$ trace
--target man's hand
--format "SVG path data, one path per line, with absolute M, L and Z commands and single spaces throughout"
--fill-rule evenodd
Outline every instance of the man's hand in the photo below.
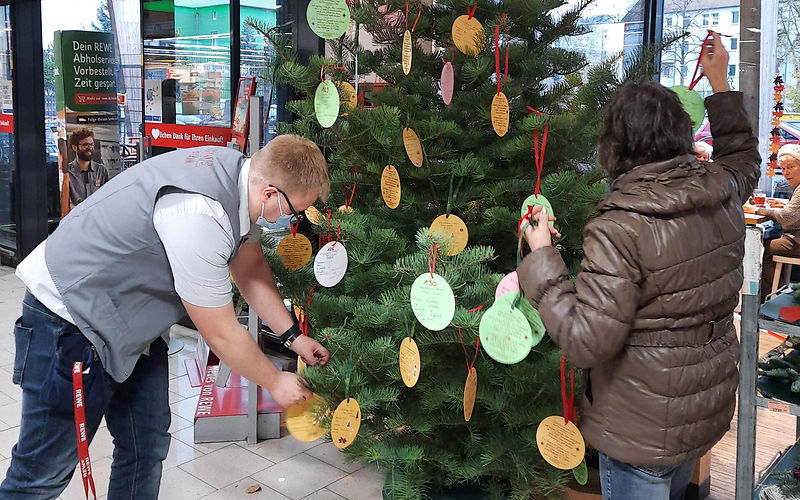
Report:
M 548 222 L 556 220 L 548 214 L 546 208 L 539 206 L 533 207 L 531 215 L 524 218 L 522 222 L 523 226 L 527 222 L 532 223 L 526 229 L 524 235 L 526 240 L 532 251 L 536 250 L 540 248 L 552 246 L 552 235 L 559 239 L 562 235 L 553 227 Z M 532 224 L 534 218 L 536 219 L 538 226 L 534 227 Z
M 327 349 L 315 340 L 307 336 L 303 335 L 293 341 L 290 348 L 301 357 L 304 362 L 309 366 L 322 365 L 326 364 L 330 355 Z
M 302 402 L 312 397 L 312 393 L 293 372 L 280 372 L 271 382 L 270 386 L 267 389 L 277 403 L 286 408 Z
M 728 82 L 728 69 L 729 55 L 722 43 L 720 34 L 709 30 L 709 34 L 713 37 L 702 49 L 701 60 L 703 71 L 711 86 L 714 93 L 725 92 L 730 90 Z

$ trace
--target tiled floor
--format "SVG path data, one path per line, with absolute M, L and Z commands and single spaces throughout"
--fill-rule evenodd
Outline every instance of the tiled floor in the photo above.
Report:
M 240 498 L 270 500 L 380 500 L 382 475 L 374 469 L 345 461 L 343 455 L 329 442 L 302 443 L 289 436 L 276 440 L 266 440 L 251 446 L 243 442 L 194 444 L 193 439 L 193 417 L 200 388 L 191 386 L 185 368 L 184 360 L 193 356 L 196 338 L 183 329 L 176 335 L 184 344 L 184 348 L 169 358 L 170 379 L 169 393 L 172 418 L 170 431 L 172 438 L 169 453 L 164 463 L 160 499 L 169 500 L 207 499 L 224 500 Z M 13 324 L 19 314 L 21 301 L 25 290 L 10 268 L 0 266 L 0 481 L 4 477 L 9 464 L 11 450 L 18 437 L 21 407 L 21 390 L 10 381 L 14 355 Z M 113 447 L 112 438 L 103 424 L 92 442 L 90 452 L 98 498 L 106 499 Z M 80 474 L 75 474 L 72 481 L 60 498 L 66 500 L 81 500 L 85 499 Z M 248 495 L 247 488 L 259 484 L 261 491 Z

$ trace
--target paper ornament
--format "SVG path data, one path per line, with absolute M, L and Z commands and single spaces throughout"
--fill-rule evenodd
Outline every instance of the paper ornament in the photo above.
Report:
M 450 242 L 449 249 L 447 253 L 448 256 L 453 256 L 463 251 L 467 244 L 469 235 L 468 230 L 464 222 L 458 216 L 445 214 L 438 217 L 434 220 L 429 229 L 431 233 L 440 233 L 446 236 Z
M 413 46 L 412 41 L 412 36 L 410 31 L 406 30 L 403 37 L 402 48 L 402 66 L 404 74 L 408 75 L 410 71 L 412 63 L 412 50 Z
M 419 137 L 413 129 L 409 127 L 405 127 L 403 130 L 403 139 L 404 147 L 408 157 L 414 166 L 419 167 L 423 166 L 423 160 L 424 158 L 421 143 Z
M 297 233 L 288 235 L 280 241 L 276 249 L 276 254 L 281 257 L 281 261 L 286 268 L 292 271 L 297 270 L 305 266 L 310 259 L 312 252 L 312 247 L 310 241 L 302 234 Z
M 399 366 L 402 380 L 407 387 L 414 387 L 420 376 L 421 362 L 419 350 L 415 341 L 409 337 L 405 337 L 401 344 L 399 354 Z
M 440 331 L 446 328 L 452 320 L 455 310 L 455 299 L 451 288 L 446 280 L 437 273 L 426 272 L 418 277 L 411 287 L 410 298 L 412 310 L 420 323 L 429 330 Z
M 443 102 L 447 105 L 449 105 L 452 99 L 454 90 L 454 70 L 451 63 L 447 62 L 443 66 L 440 79 L 440 84 Z
M 702 124 L 705 116 L 705 108 L 703 98 L 695 90 L 691 90 L 685 86 L 674 86 L 670 89 L 675 92 L 678 96 L 684 109 L 687 113 L 692 121 L 693 131 L 697 131 Z
M 287 408 L 286 413 L 286 425 L 287 429 L 294 438 L 304 442 L 311 442 L 317 440 L 325 434 L 326 430 L 319 423 L 319 418 L 317 417 L 316 410 L 325 406 L 324 400 L 319 396 L 314 393 L 313 397 L 303 402 Z
M 318 85 L 315 93 L 314 106 L 316 117 L 322 127 L 327 128 L 333 125 L 338 117 L 340 101 L 339 94 L 335 85 L 332 81 L 326 80 Z
M 536 441 L 539 450 L 544 459 L 553 467 L 564 470 L 569 470 L 578 467 L 585 457 L 585 442 L 580 432 L 574 423 L 561 416 L 549 416 L 543 420 L 537 428 Z
M 381 191 L 385 204 L 391 209 L 396 209 L 399 205 L 401 197 L 401 187 L 399 175 L 395 167 L 391 165 L 384 167 L 381 177 Z
M 344 34 L 350 25 L 350 11 L 348 6 L 344 0 L 311 0 L 308 6 L 306 15 L 308 23 L 314 33 L 320 37 L 326 39 L 334 39 L 338 38 Z
M 325 287 L 332 287 L 339 283 L 345 275 L 348 264 L 348 259 L 346 250 L 343 244 L 339 241 L 331 241 L 323 246 L 318 252 L 315 258 L 314 265 L 314 270 L 315 276 L 319 284 Z
M 530 324 L 528 320 L 519 308 L 513 307 L 512 293 L 502 295 L 484 314 L 479 327 L 481 346 L 492 359 L 504 364 L 516 364 L 526 358 L 533 346 L 533 336 Z
M 464 419 L 468 422 L 471 418 L 474 408 L 477 390 L 477 371 L 473 366 L 469 372 L 465 383 L 463 399 Z
M 334 412 L 331 422 L 331 439 L 334 445 L 339 449 L 347 448 L 353 442 L 357 435 L 360 427 L 361 417 L 360 406 L 354 398 L 350 398 L 342 401 Z
M 498 136 L 502 137 L 508 132 L 510 118 L 509 111 L 509 104 L 504 92 L 495 93 L 491 106 L 491 118 L 493 129 Z
M 451 32 L 454 43 L 460 52 L 470 56 L 477 56 L 482 50 L 485 44 L 486 36 L 483 26 L 475 17 L 471 17 L 467 15 L 461 15 L 454 21 Z

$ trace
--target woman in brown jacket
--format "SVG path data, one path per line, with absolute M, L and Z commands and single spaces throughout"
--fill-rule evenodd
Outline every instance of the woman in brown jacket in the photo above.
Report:
M 585 383 L 580 429 L 588 443 L 600 452 L 601 480 L 605 499 L 656 499 L 681 498 L 692 474 L 693 462 L 710 450 L 729 428 L 734 409 L 737 382 L 738 342 L 732 319 L 742 281 L 745 227 L 742 208 L 758 180 L 760 159 L 757 144 L 744 111 L 742 93 L 730 92 L 727 80 L 728 56 L 715 33 L 712 42 L 702 50 L 703 69 L 715 93 L 705 100 L 715 144 L 715 163 L 695 160 L 690 120 L 674 93 L 654 82 L 624 85 L 608 105 L 598 149 L 600 163 L 612 179 L 611 190 L 597 206 L 599 215 L 584 228 L 582 268 L 573 285 L 564 262 L 552 245 L 546 210 L 535 211 L 537 229 L 529 227 L 524 234 L 532 250 L 518 269 L 519 280 L 529 301 L 538 309 L 549 334 L 571 362 L 584 369 Z

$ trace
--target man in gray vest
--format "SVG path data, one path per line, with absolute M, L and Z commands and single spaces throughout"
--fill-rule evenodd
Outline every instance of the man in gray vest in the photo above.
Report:
M 17 266 L 17 274 L 29 289 L 23 301 L 23 314 L 15 326 L 14 382 L 23 388 L 22 417 L 19 440 L 12 452 L 12 462 L 0 489 L 0 499 L 50 499 L 58 497 L 69 482 L 79 460 L 72 399 L 72 361 L 83 361 L 83 398 L 90 440 L 104 416 L 115 445 L 108 499 L 155 499 L 158 495 L 162 463 L 170 443 L 167 347 L 161 335 L 187 312 L 212 350 L 235 371 L 268 390 L 278 403 L 286 408 L 312 396 L 294 373 L 278 371 L 236 319 L 231 300 L 231 275 L 248 303 L 283 341 L 309 364 L 325 364 L 330 353 L 316 341 L 302 335 L 286 309 L 260 247 L 260 227 L 282 228 L 318 198 L 326 199 L 329 192 L 327 163 L 316 145 L 304 138 L 287 135 L 278 137 L 248 160 L 235 150 L 219 147 L 202 147 L 175 151 L 149 159 L 118 175 L 70 212 L 54 233 Z

